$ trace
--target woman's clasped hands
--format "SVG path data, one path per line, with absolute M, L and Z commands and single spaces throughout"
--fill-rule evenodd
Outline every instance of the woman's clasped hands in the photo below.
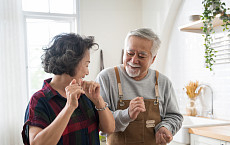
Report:
M 100 101 L 102 98 L 100 95 L 100 85 L 97 83 L 93 81 L 84 81 L 80 80 L 77 82 L 74 78 L 69 85 L 65 88 L 67 100 L 67 104 L 69 107 L 73 107 L 75 110 L 78 106 L 78 100 L 82 94 L 84 94 L 96 105 L 100 103 Z

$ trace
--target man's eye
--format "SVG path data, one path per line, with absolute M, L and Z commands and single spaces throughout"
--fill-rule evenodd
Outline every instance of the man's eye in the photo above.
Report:
M 129 56 L 133 56 L 134 54 L 135 53 L 131 53 L 127 52 L 127 53 Z
M 139 58 L 146 58 L 148 56 L 144 55 L 139 55 Z

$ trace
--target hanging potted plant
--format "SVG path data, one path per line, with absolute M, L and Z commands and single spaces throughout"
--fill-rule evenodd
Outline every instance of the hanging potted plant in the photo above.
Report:
M 205 60 L 206 68 L 209 68 L 211 72 L 213 70 L 212 67 L 215 62 L 214 58 L 217 51 L 213 50 L 215 49 L 211 47 L 212 38 L 212 34 L 215 33 L 212 23 L 213 19 L 219 14 L 221 15 L 220 18 L 223 22 L 223 31 L 228 30 L 229 32 L 230 20 L 230 15 L 226 12 L 230 10 L 230 9 L 226 7 L 225 3 L 220 1 L 221 0 L 203 0 L 202 3 L 204 7 L 204 10 L 201 16 L 201 18 L 203 22 L 203 27 L 201 27 L 204 33 L 203 37 L 204 35 L 205 44 L 204 42 L 205 50 Z

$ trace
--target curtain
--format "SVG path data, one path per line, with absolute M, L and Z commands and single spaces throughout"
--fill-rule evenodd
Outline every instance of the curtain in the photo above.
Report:
M 28 102 L 27 94 L 26 65 L 26 55 L 25 51 L 24 42 L 23 17 L 21 9 L 21 0 L 0 0 L 0 111 L 1 115 L 0 124 L 0 145 L 20 145 L 24 143 L 22 143 L 21 132 L 22 128 L 24 119 L 24 114 L 26 106 Z

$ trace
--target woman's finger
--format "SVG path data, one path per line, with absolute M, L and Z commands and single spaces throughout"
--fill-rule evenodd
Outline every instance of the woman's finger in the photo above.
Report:
M 76 80 L 74 78 L 70 83 L 70 85 L 76 84 Z

